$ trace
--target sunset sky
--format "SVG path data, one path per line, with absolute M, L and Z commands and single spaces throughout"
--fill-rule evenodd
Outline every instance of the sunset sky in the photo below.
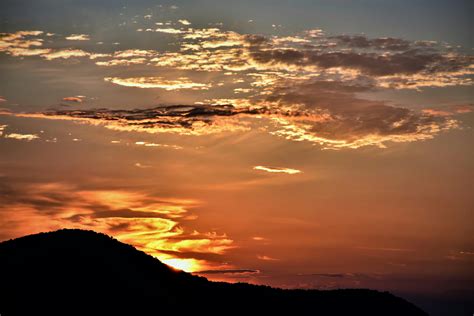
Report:
M 243 1 L 204 0 L 194 1 L 128 1 L 2 0 L 0 9 L 0 240 L 67 227 L 98 230 L 131 244 L 170 265 L 217 280 L 242 281 L 288 288 L 315 288 L 364 287 L 406 293 L 437 294 L 474 289 L 474 268 L 474 109 L 473 4 L 469 1 L 347 0 Z

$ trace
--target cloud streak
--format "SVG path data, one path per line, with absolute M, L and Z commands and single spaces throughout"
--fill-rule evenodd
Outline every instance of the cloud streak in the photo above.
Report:
M 9 134 L 5 134 L 4 137 L 5 138 L 19 140 L 27 141 L 31 141 L 37 139 L 39 139 L 39 136 L 35 134 L 27 134 L 15 133 L 11 133 Z
M 301 173 L 301 171 L 296 169 L 276 167 L 258 166 L 253 167 L 254 170 L 264 171 L 270 173 L 283 173 L 292 175 L 295 174 Z
M 86 34 L 72 34 L 69 36 L 65 37 L 66 40 L 75 41 L 86 41 L 90 40 L 90 36 Z
M 212 84 L 197 83 L 190 80 L 189 78 L 183 77 L 176 80 L 167 80 L 163 78 L 159 77 L 143 77 L 125 78 L 111 77 L 107 77 L 103 79 L 114 84 L 123 86 L 127 87 L 131 87 L 147 89 L 162 89 L 170 91 L 173 90 L 191 89 L 194 90 L 206 90 L 210 88 Z

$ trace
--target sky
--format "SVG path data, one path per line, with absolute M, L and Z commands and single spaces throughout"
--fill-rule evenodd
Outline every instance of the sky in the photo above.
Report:
M 471 1 L 348 1 L 344 0 L 322 1 L 114 1 L 2 0 L 0 18 L 0 240 L 67 227 L 99 230 L 133 245 L 172 266 L 216 280 L 249 282 L 287 288 L 317 288 L 366 287 L 412 295 L 437 297 L 472 293 L 474 288 L 473 187 L 474 170 L 473 5 Z

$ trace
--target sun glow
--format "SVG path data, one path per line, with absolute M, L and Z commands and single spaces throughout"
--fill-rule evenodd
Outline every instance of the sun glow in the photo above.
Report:
M 175 258 L 172 258 L 168 259 L 160 259 L 162 262 L 175 269 L 180 270 L 187 272 L 193 272 L 198 271 L 202 269 L 201 265 L 198 260 L 194 259 L 185 259 Z

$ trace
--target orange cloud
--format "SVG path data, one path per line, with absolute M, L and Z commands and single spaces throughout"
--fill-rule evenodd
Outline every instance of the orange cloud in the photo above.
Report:
M 83 101 L 83 97 L 81 96 L 77 96 L 73 97 L 65 97 L 61 100 L 69 102 L 82 103 Z
M 142 192 L 122 190 L 82 190 L 72 185 L 61 183 L 35 183 L 18 185 L 7 189 L 10 194 L 0 194 L 0 209 L 2 213 L 0 228 L 3 236 L 13 237 L 43 231 L 53 230 L 61 228 L 75 228 L 90 229 L 109 234 L 154 256 L 173 267 L 191 272 L 222 266 L 219 262 L 213 262 L 217 255 L 222 255 L 234 247 L 233 241 L 224 234 L 218 234 L 214 232 L 202 233 L 194 230 L 189 232 L 179 224 L 184 218 L 188 223 L 191 218 L 186 207 L 196 205 L 197 201 L 182 199 L 171 199 L 151 196 Z M 209 253 L 214 259 L 202 259 Z M 197 259 L 192 256 L 195 252 L 201 254 Z

